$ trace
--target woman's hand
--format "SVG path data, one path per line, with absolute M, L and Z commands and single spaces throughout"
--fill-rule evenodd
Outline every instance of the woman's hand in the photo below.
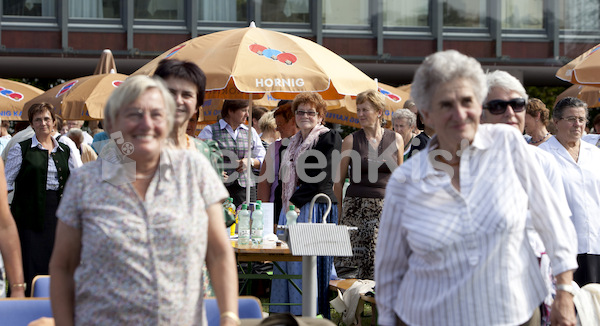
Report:
M 556 296 L 552 305 L 550 318 L 552 326 L 576 326 L 576 318 L 573 300 L 573 295 L 567 292 L 563 291 L 557 291 Z

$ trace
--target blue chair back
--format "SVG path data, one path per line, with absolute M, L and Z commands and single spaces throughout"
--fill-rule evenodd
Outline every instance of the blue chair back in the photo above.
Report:
M 50 296 L 50 276 L 48 275 L 36 275 L 32 282 L 32 297 L 43 298 L 49 298 Z
M 26 326 L 31 322 L 42 317 L 53 317 L 51 307 L 50 300 L 43 298 L 29 298 L 25 299 L 19 298 L 7 298 L 5 299 L 0 299 L 0 324 L 4 325 L 19 326 Z
M 262 306 L 259 299 L 253 296 L 240 296 L 238 300 L 238 311 L 240 319 L 263 319 L 262 310 Z M 204 299 L 206 314 L 207 316 L 208 326 L 220 326 L 220 313 L 217 302 L 216 298 L 210 298 Z

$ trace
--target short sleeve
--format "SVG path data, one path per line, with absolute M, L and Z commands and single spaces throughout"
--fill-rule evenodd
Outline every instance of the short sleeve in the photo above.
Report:
M 192 166 L 194 166 L 198 177 L 201 195 L 207 206 L 221 201 L 229 196 L 229 194 L 216 172 L 207 158 L 196 152 L 193 152 L 192 160 L 193 160 Z
M 74 228 L 79 229 L 81 228 L 81 218 L 82 214 L 81 209 L 81 203 L 83 196 L 83 185 L 85 184 L 83 172 L 80 168 L 71 172 L 70 176 L 66 183 L 60 203 L 56 213 L 57 218 L 66 224 Z

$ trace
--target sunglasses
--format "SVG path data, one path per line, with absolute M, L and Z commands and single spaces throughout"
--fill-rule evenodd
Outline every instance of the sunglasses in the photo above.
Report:
M 500 100 L 494 100 L 487 102 L 489 103 L 484 104 L 483 108 L 487 110 L 492 114 L 497 115 L 504 114 L 509 104 L 514 112 L 520 112 L 524 111 L 527 101 L 523 98 L 515 98 L 508 101 Z
M 314 117 L 318 114 L 317 113 L 316 111 L 306 111 L 298 110 L 295 112 L 297 116 L 301 116 L 305 115 L 309 117 Z

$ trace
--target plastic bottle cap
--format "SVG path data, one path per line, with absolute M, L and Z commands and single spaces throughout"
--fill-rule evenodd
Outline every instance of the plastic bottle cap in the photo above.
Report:
M 246 210 L 248 208 L 247 205 L 248 204 L 242 204 L 242 210 Z
M 258 205 L 262 204 L 262 201 L 261 200 L 257 200 L 256 203 Z
M 261 208 L 261 204 L 260 203 L 256 203 L 255 210 L 260 210 Z
M 289 208 L 289 210 L 295 210 L 295 205 L 290 205 Z

